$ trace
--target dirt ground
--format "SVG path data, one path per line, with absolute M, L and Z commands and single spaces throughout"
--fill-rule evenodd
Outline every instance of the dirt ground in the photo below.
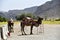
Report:
M 25 31 L 28 35 L 21 35 L 21 30 L 19 29 L 21 29 L 19 24 L 15 24 L 14 27 L 14 33 L 11 33 L 11 34 L 10 38 L 9 36 L 7 40 L 60 40 L 60 24 L 43 24 L 41 28 L 40 29 L 40 25 L 38 28 L 34 26 L 33 29 L 33 35 L 29 35 L 30 32 L 30 26 L 25 27 Z M 44 29 L 44 33 L 43 31 Z

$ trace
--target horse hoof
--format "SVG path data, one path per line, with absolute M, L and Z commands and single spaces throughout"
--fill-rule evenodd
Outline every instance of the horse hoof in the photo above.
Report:
M 30 33 L 31 36 L 33 33 Z
M 27 35 L 26 33 L 25 35 Z
M 22 35 L 24 35 L 23 33 Z

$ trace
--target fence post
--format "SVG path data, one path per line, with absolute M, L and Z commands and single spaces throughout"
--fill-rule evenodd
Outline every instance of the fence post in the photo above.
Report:
M 7 28 L 8 27 L 4 26 L 2 27 L 1 28 L 1 38 L 2 40 L 6 40 L 8 36 L 7 31 L 8 33 Z

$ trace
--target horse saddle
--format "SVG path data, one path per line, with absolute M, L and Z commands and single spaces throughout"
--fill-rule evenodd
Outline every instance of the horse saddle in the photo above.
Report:
M 24 17 L 23 23 L 29 25 L 32 23 L 33 19 L 31 18 L 27 18 L 29 17 L 25 18 Z

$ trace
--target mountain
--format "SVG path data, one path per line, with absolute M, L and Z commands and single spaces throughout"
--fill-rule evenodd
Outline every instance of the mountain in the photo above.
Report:
M 49 18 L 60 18 L 60 0 L 51 0 L 53 1 L 49 1 L 42 5 L 38 7 L 35 13 L 35 15 L 37 15 L 44 18 L 46 17 Z
M 0 16 L 1 16 L 6 18 L 7 16 L 6 17 L 5 12 L 0 12 Z
M 16 16 L 21 14 L 24 13 L 33 13 L 37 16 L 39 16 L 45 18 L 60 18 L 60 0 L 51 0 L 53 1 L 49 1 L 43 4 L 43 5 L 31 7 L 30 8 L 26 8 L 22 10 L 10 10 L 7 12 L 0 12 L 0 16 L 1 15 L 4 17 L 9 18 L 7 19 L 13 18 L 14 20 Z
M 22 11 L 29 13 L 34 13 L 36 10 L 38 6 L 34 6 L 34 7 L 27 8 Z
M 22 10 L 10 10 L 7 12 L 0 12 L 0 16 L 4 17 L 8 19 L 13 18 L 14 20 L 16 16 L 21 14 L 24 13 L 34 13 L 36 10 L 38 6 L 33 6 L 35 7 L 26 8 Z
M 38 6 L 33 6 L 35 7 L 26 8 L 22 10 L 9 10 L 8 13 L 8 18 L 14 18 L 14 20 L 16 16 L 21 14 L 24 13 L 34 13 L 36 11 L 37 7 Z

